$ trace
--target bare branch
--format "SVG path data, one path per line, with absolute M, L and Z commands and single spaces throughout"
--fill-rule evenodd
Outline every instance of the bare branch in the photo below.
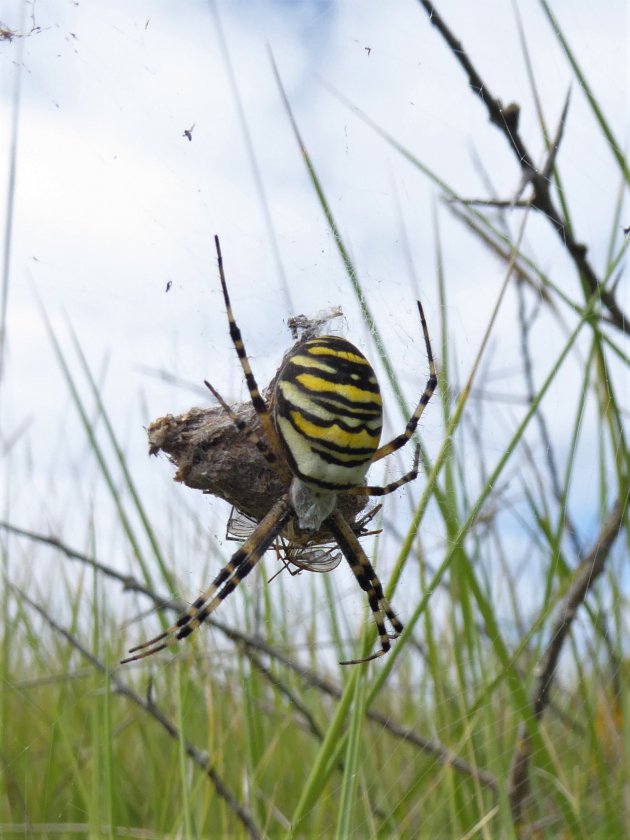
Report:
M 611 323 L 626 334 L 630 333 L 630 324 L 626 315 L 619 307 L 614 296 L 598 278 L 587 257 L 587 247 L 576 240 L 570 227 L 561 217 L 552 200 L 550 190 L 550 168 L 554 163 L 565 122 L 569 99 L 565 103 L 557 132 L 546 163 L 541 172 L 537 169 L 518 129 L 520 107 L 514 103 L 504 107 L 500 100 L 494 97 L 474 66 L 462 44 L 454 35 L 429 0 L 420 0 L 432 23 L 440 33 L 467 75 L 470 87 L 485 105 L 490 121 L 504 133 L 517 159 L 522 171 L 522 186 L 530 182 L 534 190 L 530 205 L 548 218 L 575 265 L 589 297 L 596 293 L 610 314 Z
M 619 497 L 605 521 L 593 546 L 574 571 L 571 583 L 557 611 L 557 617 L 552 629 L 549 643 L 543 651 L 536 670 L 537 676 L 530 698 L 530 711 L 535 721 L 539 721 L 549 702 L 549 695 L 559 657 L 579 606 L 583 603 L 588 592 L 604 569 L 606 560 L 623 523 L 628 503 L 628 491 Z M 527 725 L 524 721 L 519 728 L 508 780 L 508 794 L 514 824 L 521 822 L 524 803 L 530 792 L 528 770 L 532 747 Z

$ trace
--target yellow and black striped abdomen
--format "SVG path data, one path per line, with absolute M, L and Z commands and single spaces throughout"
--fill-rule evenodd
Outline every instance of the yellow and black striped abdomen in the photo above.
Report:
M 382 406 L 379 387 L 373 369 L 360 351 L 343 338 L 324 336 L 308 340 L 297 346 L 287 358 L 276 382 L 273 399 L 274 420 L 284 453 L 294 474 L 307 484 L 327 490 L 340 491 L 362 484 L 372 457 L 378 447 L 382 426 Z

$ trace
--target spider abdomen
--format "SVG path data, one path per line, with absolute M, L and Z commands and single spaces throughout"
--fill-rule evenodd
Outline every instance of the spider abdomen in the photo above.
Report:
M 379 386 L 372 367 L 360 351 L 348 341 L 340 337 L 324 336 L 308 340 L 297 346 L 286 359 L 275 385 L 273 400 L 274 421 L 283 451 L 294 474 L 307 484 L 325 490 L 337 492 L 361 485 L 380 440 L 382 425 L 382 406 Z

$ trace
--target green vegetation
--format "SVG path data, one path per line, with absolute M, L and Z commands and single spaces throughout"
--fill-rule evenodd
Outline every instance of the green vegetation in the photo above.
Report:
M 79 537 L 89 549 L 70 546 L 1 522 L 5 569 L 10 556 L 30 568 L 38 551 L 54 552 L 55 598 L 42 580 L 5 580 L 2 597 L 0 731 L 0 837 L 112 837 L 561 838 L 612 838 L 630 836 L 630 745 L 627 575 L 630 456 L 627 443 L 628 323 L 616 293 L 625 256 L 621 198 L 611 210 L 607 264 L 595 267 L 571 222 L 561 177 L 563 121 L 549 129 L 540 110 L 541 136 L 549 151 L 543 166 L 534 166 L 513 114 L 501 109 L 486 86 L 483 107 L 514 150 L 530 180 L 516 207 L 470 203 L 367 117 L 360 117 L 439 189 L 467 232 L 483 241 L 505 264 L 505 281 L 467 382 L 452 381 L 453 329 L 448 322 L 449 278 L 436 272 L 444 321 L 429 325 L 439 363 L 439 393 L 423 422 L 436 426 L 441 413 L 444 442 L 432 457 L 423 447 L 424 487 L 407 523 L 386 588 L 395 607 L 402 582 L 419 596 L 403 615 L 405 630 L 387 657 L 366 665 L 341 668 L 336 661 L 374 650 L 374 627 L 358 642 L 360 623 L 343 613 L 329 575 L 280 576 L 267 587 L 272 561 L 257 570 L 257 596 L 243 586 L 200 632 L 169 654 L 121 668 L 117 663 L 131 645 L 171 623 L 179 604 L 137 625 L 124 622 L 185 589 L 161 550 L 141 491 L 127 469 L 124 448 L 77 340 L 71 366 L 52 328 L 50 336 L 101 481 L 110 493 L 136 578 L 114 571 L 106 535 L 89 532 Z M 481 376 L 507 294 L 517 299 L 514 333 L 522 340 L 524 402 L 514 406 L 508 444 L 498 451 L 484 442 Z M 399 419 L 409 415 L 363 286 L 339 232 L 307 138 L 301 135 L 287 98 L 283 98 L 315 191 L 348 273 L 350 294 L 357 294 L 390 380 L 381 385 L 400 399 Z M 572 287 L 556 279 L 523 246 L 526 224 L 536 215 L 559 237 L 575 273 Z M 629 183 L 627 163 L 588 84 L 588 68 L 576 60 L 549 10 L 548 14 L 619 172 L 620 196 Z M 549 431 L 541 407 L 578 353 L 583 377 L 575 385 L 562 440 Z M 574 512 L 571 505 L 586 411 L 596 412 L 600 435 L 592 452 L 590 508 Z M 563 346 L 532 375 L 530 332 L 539 306 L 555 315 Z M 423 527 L 428 510 L 443 523 L 444 544 L 428 546 Z M 176 552 L 194 556 L 205 532 L 184 538 Z M 522 223 L 513 237 L 509 225 L 517 213 Z M 443 245 L 436 227 L 437 263 Z

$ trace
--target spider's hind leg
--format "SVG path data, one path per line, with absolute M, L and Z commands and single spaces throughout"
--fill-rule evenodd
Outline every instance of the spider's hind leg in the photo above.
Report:
M 417 478 L 419 461 L 420 449 L 416 445 L 412 470 L 405 474 L 398 479 L 384 486 L 363 485 L 344 491 L 347 495 L 376 496 L 388 495 L 407 483 L 413 481 Z
M 339 664 L 355 664 L 370 661 L 387 653 L 391 647 L 390 640 L 398 637 L 403 629 L 403 625 L 394 613 L 385 596 L 379 579 L 350 526 L 339 512 L 335 511 L 325 522 L 334 535 L 362 590 L 366 592 L 368 600 L 377 628 L 381 650 L 363 659 L 343 661 Z M 393 630 L 393 634 L 388 633 L 385 624 L 385 617 L 389 621 Z

